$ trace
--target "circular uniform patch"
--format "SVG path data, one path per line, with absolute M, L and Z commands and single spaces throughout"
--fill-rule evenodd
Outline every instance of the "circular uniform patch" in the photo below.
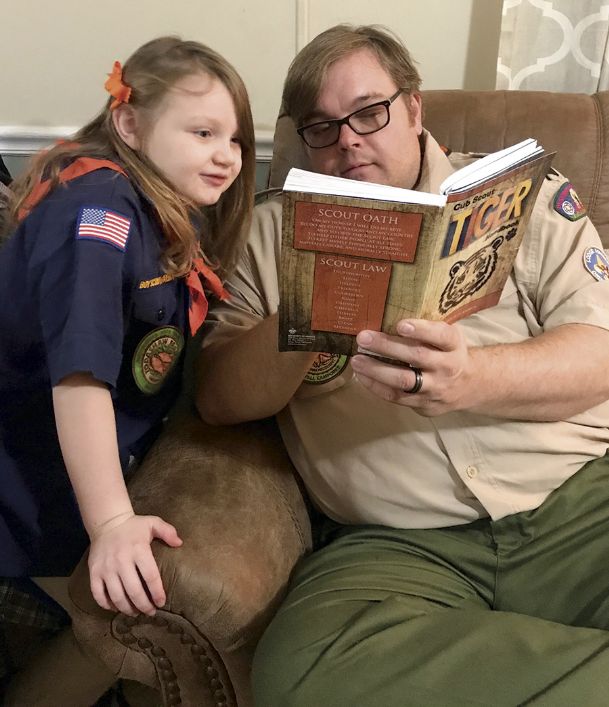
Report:
M 591 247 L 585 250 L 583 257 L 584 266 L 596 280 L 600 281 L 609 279 L 609 259 L 604 251 L 595 247 Z
M 320 353 L 305 376 L 304 381 L 310 384 L 323 384 L 337 377 L 347 366 L 349 357 L 346 355 L 326 353 Z
M 162 386 L 164 381 L 176 363 L 184 346 L 184 337 L 182 332 L 174 326 L 156 328 L 145 336 L 138 345 L 133 356 L 132 365 L 133 377 L 139 389 L 146 394 L 155 394 Z

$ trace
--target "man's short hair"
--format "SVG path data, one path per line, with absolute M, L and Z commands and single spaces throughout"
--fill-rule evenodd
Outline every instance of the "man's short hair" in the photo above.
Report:
M 396 83 L 396 88 L 402 88 L 406 96 L 418 92 L 421 84 L 421 78 L 410 54 L 401 41 L 386 28 L 378 25 L 368 25 L 356 26 L 348 24 L 340 24 L 323 32 L 316 37 L 299 52 L 290 65 L 284 86 L 282 101 L 283 109 L 294 121 L 297 126 L 302 125 L 316 108 L 316 103 L 328 68 L 336 61 L 355 51 L 367 48 L 374 53 L 382 66 Z

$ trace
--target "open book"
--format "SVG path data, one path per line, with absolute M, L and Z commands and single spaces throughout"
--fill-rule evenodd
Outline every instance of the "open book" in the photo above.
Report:
M 452 322 L 497 303 L 511 269 L 541 183 L 550 168 L 553 154 L 546 154 L 534 139 L 530 139 L 486 156 L 454 172 L 442 184 L 439 195 L 329 176 L 292 168 L 284 184 L 279 319 L 279 350 L 305 350 L 349 354 L 356 353 L 355 335 L 364 328 L 394 333 L 398 320 L 410 317 Z

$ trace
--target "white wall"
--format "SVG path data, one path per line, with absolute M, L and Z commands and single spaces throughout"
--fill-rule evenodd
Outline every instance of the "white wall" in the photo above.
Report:
M 494 87 L 502 0 L 301 0 L 86 0 L 56 0 L 50 4 L 39 0 L 0 0 L 0 151 L 17 151 L 24 137 L 40 135 L 47 138 L 84 123 L 98 111 L 107 97 L 102 86 L 115 58 L 123 61 L 138 45 L 160 34 L 175 33 L 207 43 L 227 57 L 241 73 L 250 92 L 257 134 L 262 150 L 269 142 L 280 101 L 281 87 L 288 66 L 296 51 L 320 31 L 339 22 L 386 24 L 404 39 L 420 66 L 425 88 L 457 88 L 490 89 Z

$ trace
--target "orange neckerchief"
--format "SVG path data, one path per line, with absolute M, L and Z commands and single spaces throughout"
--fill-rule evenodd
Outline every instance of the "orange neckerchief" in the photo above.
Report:
M 59 183 L 63 183 L 84 175 L 101 168 L 107 168 L 120 173 L 127 177 L 126 172 L 117 164 L 109 160 L 86 157 L 78 157 L 69 166 L 59 172 Z M 18 219 L 21 220 L 26 217 L 37 204 L 48 194 L 51 184 L 51 180 L 46 180 L 37 184 L 24 202 L 18 214 Z
M 189 313 L 189 323 L 192 336 L 194 336 L 204 321 L 208 311 L 208 302 L 204 292 L 201 277 L 203 277 L 210 291 L 220 300 L 226 300 L 230 297 L 228 293 L 224 288 L 219 278 L 213 270 L 204 262 L 202 258 L 197 258 L 193 260 L 193 265 L 191 270 L 186 277 L 186 283 L 188 287 L 190 296 Z
M 208 309 L 208 302 L 204 292 L 201 277 L 203 277 L 210 291 L 221 300 L 226 300 L 229 296 L 218 277 L 209 266 L 205 264 L 202 258 L 196 258 L 193 262 L 192 270 L 186 275 L 185 281 L 188 287 L 190 297 L 189 310 L 189 322 L 191 334 L 194 336 L 205 319 Z M 117 172 L 128 178 L 127 173 L 117 164 L 109 160 L 86 157 L 78 157 L 71 164 L 59 173 L 59 183 L 64 183 L 99 169 L 107 168 Z M 26 217 L 31 211 L 48 193 L 50 189 L 50 180 L 46 180 L 36 185 L 24 203 L 18 214 L 20 220 Z

